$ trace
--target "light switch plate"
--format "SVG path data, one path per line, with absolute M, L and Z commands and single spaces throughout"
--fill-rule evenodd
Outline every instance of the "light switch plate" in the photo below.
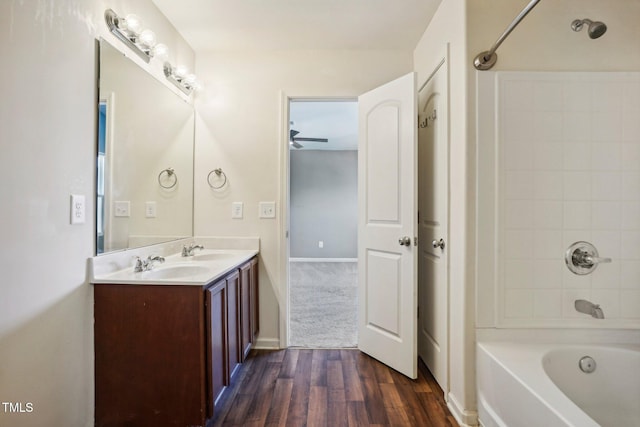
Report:
M 156 218 L 157 214 L 157 203 L 154 201 L 147 201 L 145 204 L 145 217 L 148 218 Z
M 276 216 L 275 206 L 275 202 L 271 201 L 267 202 L 259 202 L 259 218 L 275 218 Z
M 232 219 L 242 219 L 243 217 L 243 202 L 233 202 L 232 205 Z
M 128 201 L 114 201 L 114 216 L 117 217 L 130 217 L 130 202 Z
M 85 223 L 85 195 L 77 195 L 71 194 L 71 216 L 70 221 L 72 225 L 81 224 Z

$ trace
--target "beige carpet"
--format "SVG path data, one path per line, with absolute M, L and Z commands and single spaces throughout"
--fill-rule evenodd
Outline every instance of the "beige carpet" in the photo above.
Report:
M 348 348 L 357 346 L 357 262 L 290 262 L 290 345 L 298 347 L 323 348 Z

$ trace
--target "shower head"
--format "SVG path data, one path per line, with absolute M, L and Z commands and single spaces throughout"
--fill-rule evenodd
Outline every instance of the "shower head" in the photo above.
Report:
M 592 21 L 589 19 L 577 19 L 572 22 L 571 27 L 576 32 L 581 30 L 584 24 L 588 24 L 588 34 L 591 39 L 595 39 L 600 37 L 606 32 L 607 28 L 606 24 L 602 22 L 598 21 Z

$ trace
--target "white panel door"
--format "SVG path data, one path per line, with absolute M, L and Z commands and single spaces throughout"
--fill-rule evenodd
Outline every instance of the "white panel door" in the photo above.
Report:
M 448 279 L 447 275 L 448 199 L 448 164 L 447 65 L 444 61 L 418 94 L 418 171 L 418 185 L 419 189 L 418 202 L 418 300 L 419 311 L 418 318 L 418 353 L 444 391 L 448 391 Z
M 417 378 L 417 282 L 415 237 L 416 209 L 417 92 L 414 72 L 359 96 L 358 201 L 359 209 L 358 232 L 358 262 L 359 312 L 358 343 L 359 349 L 409 377 Z

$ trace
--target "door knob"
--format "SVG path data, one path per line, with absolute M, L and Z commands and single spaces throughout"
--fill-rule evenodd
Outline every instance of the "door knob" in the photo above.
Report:
M 445 243 L 443 239 L 442 238 L 438 240 L 433 240 L 432 243 L 433 248 L 438 248 L 438 247 L 443 250 L 445 247 Z
M 411 238 L 407 236 L 401 237 L 398 241 L 401 246 L 410 246 L 411 242 Z

